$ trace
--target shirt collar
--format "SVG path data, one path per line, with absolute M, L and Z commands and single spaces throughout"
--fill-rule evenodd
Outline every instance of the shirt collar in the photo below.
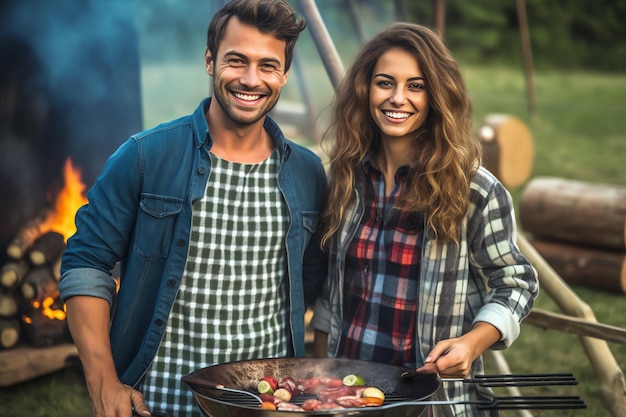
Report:
M 207 112 L 212 98 L 208 97 L 203 100 L 192 116 L 195 133 L 196 144 L 199 148 L 206 143 L 210 150 L 212 146 L 213 142 L 206 119 L 206 112 Z M 282 160 L 286 160 L 290 154 L 290 149 L 286 139 L 282 131 L 276 122 L 275 122 L 268 113 L 265 118 L 264 127 L 273 140 Z
M 374 158 L 368 153 L 364 158 L 361 164 L 365 174 L 371 173 L 373 169 L 374 170 L 379 173 L 381 172 L 374 160 Z M 395 175 L 396 177 L 396 181 L 400 182 L 405 181 L 409 171 L 409 165 L 401 165 L 397 170 Z

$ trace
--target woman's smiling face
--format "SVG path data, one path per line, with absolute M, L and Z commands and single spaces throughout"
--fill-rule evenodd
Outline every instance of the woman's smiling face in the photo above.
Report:
M 374 69 L 369 89 L 369 103 L 371 115 L 381 131 L 381 139 L 388 139 L 411 138 L 416 131 L 423 125 L 427 118 L 429 110 L 429 95 L 426 88 L 426 82 L 416 59 L 408 52 L 400 48 L 392 48 L 381 55 Z

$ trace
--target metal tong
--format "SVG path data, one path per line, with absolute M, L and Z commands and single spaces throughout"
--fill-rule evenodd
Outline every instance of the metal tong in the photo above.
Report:
M 460 381 L 466 383 L 476 383 L 482 386 L 489 387 L 514 387 L 537 386 L 560 385 L 577 385 L 578 383 L 574 376 L 568 373 L 546 373 L 544 374 L 512 374 L 476 375 L 472 378 L 439 378 L 443 382 L 453 382 Z M 417 376 L 423 373 L 413 370 L 404 372 L 399 376 L 404 379 Z
M 518 387 L 560 385 L 578 385 L 577 381 L 573 375 L 568 373 L 546 373 L 544 374 L 507 374 L 485 375 L 476 375 L 472 378 L 438 378 L 443 382 L 459 381 L 465 383 L 475 383 L 487 387 Z M 581 409 L 586 408 L 585 402 L 579 396 L 498 396 L 489 401 L 476 401 L 462 402 L 477 404 L 479 409 Z M 401 378 L 406 379 L 417 376 L 423 373 L 412 370 L 401 373 Z M 433 405 L 451 403 L 447 401 L 428 401 L 427 403 Z

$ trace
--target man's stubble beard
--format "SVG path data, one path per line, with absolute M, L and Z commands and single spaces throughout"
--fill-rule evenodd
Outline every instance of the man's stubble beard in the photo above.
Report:
M 213 92 L 213 99 L 218 102 L 223 112 L 227 115 L 229 119 L 236 123 L 243 125 L 250 125 L 256 123 L 270 113 L 271 110 L 275 108 L 280 97 L 282 90 L 279 90 L 276 95 L 275 100 L 271 103 L 264 100 L 264 105 L 260 108 L 255 108 L 254 111 L 258 112 L 252 119 L 248 118 L 242 117 L 240 112 L 236 110 L 237 106 L 229 104 L 229 101 L 235 99 L 227 90 L 222 89 L 215 85 L 215 80 L 212 84 Z M 253 92 L 246 92 L 249 94 L 253 94 Z

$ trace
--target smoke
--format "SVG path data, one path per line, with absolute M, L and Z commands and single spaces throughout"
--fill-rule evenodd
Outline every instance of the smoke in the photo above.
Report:
M 68 156 L 82 172 L 84 182 L 89 186 L 94 182 L 108 156 L 131 134 L 141 129 L 140 75 L 138 45 L 132 3 L 125 0 L 0 0 L 0 179 L 0 195 L 3 201 L 0 217 L 0 247 L 4 247 L 23 222 L 36 216 L 41 208 L 52 201 L 62 186 L 62 168 Z
M 29 138 L 42 146 L 38 149 L 46 155 L 48 175 L 63 165 L 65 158 L 69 156 L 81 167 L 87 181 L 92 182 L 108 156 L 127 136 L 141 128 L 141 115 L 138 48 L 132 3 L 122 0 L 57 0 L 53 2 L 30 0 L 3 1 L 1 35 L 3 40 L 10 39 L 13 43 L 13 55 L 24 56 L 31 54 L 31 58 L 25 59 L 34 63 L 22 83 L 37 86 L 47 109 L 47 117 L 43 120 L 30 120 L 30 123 L 38 123 L 42 138 Z M 15 62 L 2 61 L 2 68 L 10 68 Z M 26 97 L 30 91 L 21 91 Z

